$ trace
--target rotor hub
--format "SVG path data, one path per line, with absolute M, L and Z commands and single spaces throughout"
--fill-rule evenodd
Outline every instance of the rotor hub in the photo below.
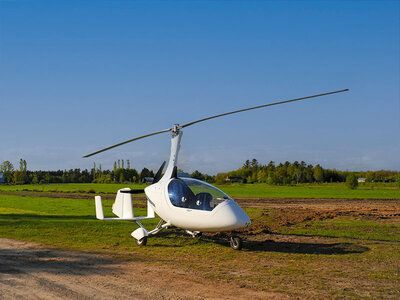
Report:
M 171 129 L 171 134 L 174 136 L 178 135 L 179 132 L 182 127 L 183 126 L 181 126 L 178 124 L 174 124 L 174 125 Z

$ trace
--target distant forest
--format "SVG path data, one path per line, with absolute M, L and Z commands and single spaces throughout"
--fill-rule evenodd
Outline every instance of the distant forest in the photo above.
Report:
M 276 185 L 285 185 L 303 183 L 344 182 L 348 176 L 359 178 L 365 178 L 365 182 L 396 182 L 400 183 L 400 172 L 386 170 L 357 172 L 341 171 L 334 169 L 325 169 L 318 164 L 314 166 L 303 162 L 288 162 L 276 164 L 272 161 L 264 165 L 260 163 L 255 159 L 245 161 L 241 168 L 225 173 L 219 173 L 214 176 L 202 173 L 197 170 L 190 174 L 191 177 L 206 181 L 212 183 L 222 184 L 232 182 L 255 183 L 264 183 Z M 5 184 L 37 184 L 60 183 L 139 183 L 144 182 L 154 176 L 154 171 L 144 167 L 139 173 L 136 169 L 131 168 L 130 161 L 119 160 L 115 162 L 113 170 L 103 170 L 100 164 L 97 168 L 96 163 L 91 170 L 72 169 L 68 170 L 48 171 L 29 171 L 27 168 L 27 163 L 24 159 L 20 159 L 18 168 L 15 168 L 13 164 L 9 161 L 4 161 L 0 166 L 0 171 L 3 175 Z

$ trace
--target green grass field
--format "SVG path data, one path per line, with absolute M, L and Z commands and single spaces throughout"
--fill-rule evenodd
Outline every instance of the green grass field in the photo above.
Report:
M 262 197 L 267 198 L 271 197 L 298 198 L 344 198 L 395 199 L 400 199 L 400 189 L 393 184 L 366 184 L 360 185 L 358 189 L 352 190 L 348 189 L 343 183 L 332 183 L 328 184 L 302 184 L 290 186 L 279 186 L 264 184 L 237 184 L 215 185 L 232 197 Z M 35 185 L 4 185 L 0 186 L 0 192 L 15 191 L 63 192 L 100 193 L 114 194 L 119 189 L 125 187 L 138 188 L 143 188 L 147 185 L 107 184 L 72 184 L 57 184 Z
M 37 242 L 49 247 L 87 251 L 108 254 L 120 259 L 136 260 L 150 263 L 171 265 L 197 272 L 201 276 L 228 281 L 236 281 L 245 287 L 282 292 L 292 297 L 307 296 L 321 298 L 341 297 L 360 298 L 400 298 L 400 224 L 357 219 L 349 217 L 302 223 L 291 227 L 282 227 L 277 230 L 274 239 L 251 237 L 244 247 L 243 251 L 233 251 L 224 240 L 211 241 L 206 239 L 191 238 L 180 230 L 169 229 L 149 239 L 147 247 L 137 247 L 130 233 L 137 228 L 136 223 L 99 221 L 95 219 L 94 201 L 86 199 L 71 199 L 8 195 L 0 195 L 0 236 L 20 240 Z M 103 200 L 106 217 L 111 215 L 112 200 Z M 143 222 L 148 229 L 153 228 L 159 220 L 155 219 Z M 259 215 L 259 209 L 247 209 L 248 214 L 254 219 Z M 135 213 L 139 212 L 145 215 L 145 209 L 137 209 Z
M 337 237 L 353 239 L 357 239 L 379 241 L 385 241 L 400 242 L 400 224 L 394 224 L 360 219 L 355 221 L 354 218 L 348 217 L 340 217 L 342 218 L 329 219 L 313 222 L 306 222 L 298 225 L 293 228 L 281 228 L 278 232 L 285 234 L 291 234 L 312 236 L 331 237 Z

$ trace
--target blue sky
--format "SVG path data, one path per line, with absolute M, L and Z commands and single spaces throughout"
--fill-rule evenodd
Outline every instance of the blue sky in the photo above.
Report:
M 190 172 L 196 170 L 212 174 L 239 168 L 246 159 L 257 158 L 261 163 L 297 160 L 343 170 L 370 170 L 385 169 L 400 170 L 400 37 L 400 5 L 398 1 L 142 1 L 0 1 L 0 113 L 1 117 L 0 144 L 0 162 L 10 159 L 16 166 L 20 157 L 27 160 L 29 169 L 55 169 L 90 168 L 94 162 L 111 169 L 115 159 L 129 159 L 134 167 L 140 169 L 145 166 L 155 169 L 169 156 L 169 134 L 159 135 L 123 146 L 87 159 L 81 157 L 104 147 L 141 135 L 223 112 L 340 89 L 349 88 L 350 92 L 325 97 L 315 101 L 288 104 L 212 120 L 184 129 L 179 167 Z

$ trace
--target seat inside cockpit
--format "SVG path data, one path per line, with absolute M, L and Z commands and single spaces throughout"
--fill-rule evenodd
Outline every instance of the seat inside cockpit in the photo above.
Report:
M 168 188 L 168 192 L 169 198 L 172 204 L 177 207 L 200 210 L 207 211 L 211 211 L 220 203 L 226 200 L 231 198 L 221 191 L 213 186 L 205 182 L 196 179 L 188 178 L 175 178 L 169 183 Z

